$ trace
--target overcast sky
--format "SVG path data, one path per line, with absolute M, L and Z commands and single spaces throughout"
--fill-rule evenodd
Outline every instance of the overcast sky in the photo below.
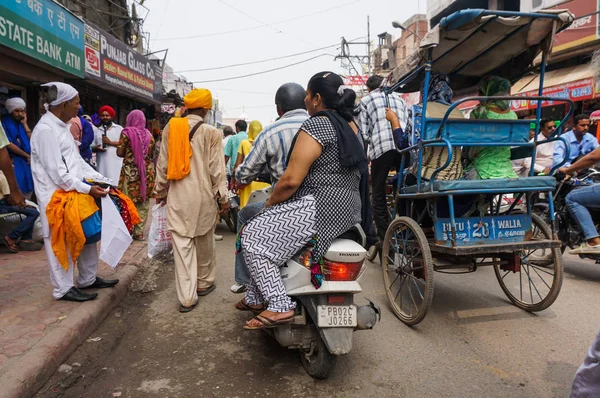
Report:
M 367 15 L 370 15 L 372 43 L 377 44 L 377 34 L 386 31 L 397 36 L 401 33 L 390 25 L 396 19 L 403 22 L 417 12 L 426 13 L 426 0 L 335 0 L 331 1 L 305 0 L 219 0 L 215 1 L 181 0 L 148 0 L 143 4 L 150 9 L 143 27 L 149 33 L 152 51 L 168 48 L 167 62 L 176 72 L 194 69 L 219 68 L 213 71 L 182 72 L 197 87 L 209 88 L 218 99 L 226 117 L 238 118 L 244 113 L 247 120 L 259 119 L 265 125 L 277 118 L 274 103 L 274 93 L 282 83 L 293 81 L 305 87 L 311 75 L 324 70 L 347 73 L 331 55 L 318 56 L 322 54 L 337 54 L 339 49 L 334 47 L 289 58 L 230 68 L 220 68 L 228 65 L 264 60 L 312 50 L 339 43 L 342 35 L 348 40 L 357 39 L 366 42 L 367 28 Z M 285 69 L 240 79 L 216 82 L 203 82 L 259 72 L 307 60 L 314 57 L 318 58 Z M 351 53 L 366 54 L 366 46 L 351 46 Z

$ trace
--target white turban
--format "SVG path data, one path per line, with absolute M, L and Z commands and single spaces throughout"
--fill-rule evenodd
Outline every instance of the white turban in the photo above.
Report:
M 11 113 L 17 109 L 25 109 L 26 105 L 25 101 L 22 98 L 18 97 L 14 97 L 16 98 L 11 98 L 5 101 L 5 106 L 9 113 Z
M 59 82 L 52 82 L 41 85 L 45 87 L 50 87 L 55 86 L 57 89 L 57 99 L 47 105 L 55 106 L 60 104 L 71 100 L 78 95 L 78 91 L 70 85 L 65 83 Z

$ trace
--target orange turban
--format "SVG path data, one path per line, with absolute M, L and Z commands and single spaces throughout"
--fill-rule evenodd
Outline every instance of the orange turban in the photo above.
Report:
M 209 89 L 192 89 L 184 98 L 184 104 L 186 108 L 191 109 L 203 108 L 204 109 L 212 109 L 212 95 Z

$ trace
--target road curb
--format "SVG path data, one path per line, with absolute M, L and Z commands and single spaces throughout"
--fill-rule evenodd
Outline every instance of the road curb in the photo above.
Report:
M 0 379 L 0 398 L 16 398 L 31 397 L 37 392 L 56 370 L 100 324 L 108 314 L 112 311 L 125 295 L 142 262 L 146 257 L 146 244 L 129 249 L 133 254 L 129 259 L 115 275 L 121 281 L 114 288 L 101 290 L 97 299 L 89 302 L 83 303 L 47 335 L 36 344 L 8 371 Z

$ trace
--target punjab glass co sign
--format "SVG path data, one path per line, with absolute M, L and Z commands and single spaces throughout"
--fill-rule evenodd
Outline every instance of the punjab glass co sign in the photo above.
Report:
M 134 94 L 139 97 L 155 102 L 160 101 L 162 94 L 162 70 L 156 63 L 145 56 L 137 52 L 113 36 L 86 22 L 85 29 L 85 72 L 86 78 L 106 83 L 115 89 L 127 94 Z
M 84 25 L 83 21 L 55 2 L 48 0 L 0 0 L 0 44 L 27 55 L 78 77 L 84 77 L 84 59 L 83 55 L 84 41 Z

